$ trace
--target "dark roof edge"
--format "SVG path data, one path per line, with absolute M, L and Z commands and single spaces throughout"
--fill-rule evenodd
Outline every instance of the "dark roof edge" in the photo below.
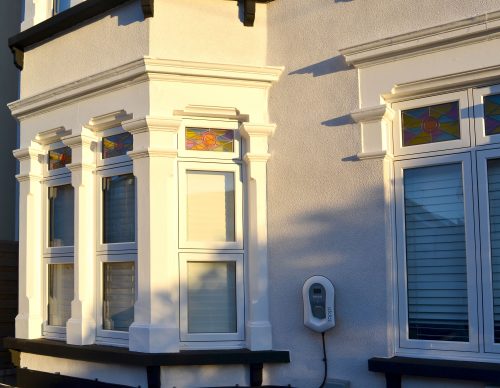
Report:
M 58 34 L 76 26 L 77 25 L 106 12 L 116 7 L 129 2 L 133 0 L 87 0 L 62 12 L 11 37 L 8 41 L 9 47 L 14 56 L 14 63 L 18 69 L 22 70 L 23 66 L 23 54 L 26 48 L 30 46 L 52 38 Z M 154 16 L 154 0 L 141 0 L 141 7 L 145 18 Z

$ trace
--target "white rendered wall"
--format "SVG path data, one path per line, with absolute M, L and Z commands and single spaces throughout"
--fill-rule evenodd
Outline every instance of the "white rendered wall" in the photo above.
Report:
M 357 70 L 347 66 L 339 52 L 343 48 L 497 10 L 499 1 L 426 0 L 415 2 L 400 0 L 369 1 L 327 0 L 309 1 L 295 0 L 277 1 L 268 4 L 268 64 L 286 66 L 286 70 L 278 83 L 271 89 L 269 113 L 271 121 L 278 125 L 271 142 L 271 157 L 268 167 L 269 185 L 268 189 L 270 272 L 271 284 L 270 295 L 274 348 L 290 349 L 292 362 L 289 366 L 265 366 L 265 382 L 303 387 L 320 386 L 323 372 L 321 336 L 303 327 L 301 287 L 305 279 L 312 275 L 324 275 L 332 280 L 336 288 L 336 314 L 337 326 L 326 334 L 330 377 L 349 380 L 353 388 L 382 388 L 386 386 L 383 375 L 368 371 L 367 360 L 373 356 L 392 356 L 391 331 L 392 306 L 391 263 L 386 254 L 384 180 L 384 163 L 380 160 L 355 161 L 355 156 L 361 150 L 359 125 L 353 124 L 349 116 L 359 105 Z M 475 383 L 404 378 L 403 387 L 483 387 Z

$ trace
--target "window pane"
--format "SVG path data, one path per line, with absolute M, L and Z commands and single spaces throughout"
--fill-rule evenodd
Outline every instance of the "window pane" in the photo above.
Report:
M 71 315 L 71 305 L 74 295 L 74 271 L 73 264 L 57 264 L 48 266 L 49 270 L 48 309 L 48 325 L 57 326 L 66 326 L 67 321 Z
M 72 246 L 74 242 L 74 191 L 72 186 L 68 184 L 59 186 L 49 187 L 49 247 Z
M 131 174 L 125 174 L 111 177 L 103 178 L 103 243 L 110 243 L 131 242 L 135 241 L 135 177 Z
M 236 302 L 236 262 L 188 262 L 187 268 L 188 274 L 188 333 L 233 333 L 237 331 Z
M 49 162 L 48 169 L 53 170 L 58 169 L 64 167 L 68 164 L 71 163 L 72 157 L 70 146 L 61 148 L 49 151 L 48 155 L 49 157 Z
M 489 160 L 487 165 L 488 171 L 488 196 L 489 200 L 490 232 L 491 257 L 492 273 L 493 301 L 494 327 L 494 339 L 496 343 L 500 343 L 500 159 Z
M 484 97 L 484 109 L 485 131 L 485 135 L 489 136 L 490 135 L 500 134 L 500 95 L 492 95 Z
M 464 207 L 461 164 L 446 165 L 409 169 L 404 171 L 405 214 L 409 337 L 410 339 L 452 341 L 468 341 L 468 312 Z
M 226 152 L 233 152 L 234 148 L 234 130 L 224 129 L 194 128 L 186 128 L 185 136 L 186 140 L 185 146 L 187 150 L 205 151 Z
M 104 263 L 103 271 L 104 273 L 103 290 L 103 328 L 106 330 L 127 331 L 134 319 L 135 287 L 135 266 L 133 262 L 122 262 L 118 263 Z
M 123 133 L 110 136 L 102 138 L 102 158 L 104 159 L 124 155 L 129 151 L 133 150 L 133 136 L 129 133 Z
M 54 14 L 60 13 L 61 12 L 71 7 L 71 0 L 54 0 L 54 7 L 53 5 Z
M 402 111 L 402 120 L 403 146 L 409 146 L 461 139 L 460 137 L 459 103 L 456 101 L 448 103 L 413 109 Z
M 200 171 L 187 171 L 187 236 L 189 241 L 235 241 L 235 206 L 234 173 L 230 172 Z

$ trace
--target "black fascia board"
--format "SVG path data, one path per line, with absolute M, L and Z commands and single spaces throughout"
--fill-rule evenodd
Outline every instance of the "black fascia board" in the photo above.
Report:
M 106 12 L 116 7 L 135 0 L 87 0 L 64 11 L 9 38 L 8 43 L 9 47 L 14 55 L 14 63 L 21 71 L 23 66 L 23 54 L 26 49 L 31 46 L 52 38 L 72 28 Z M 153 0 L 141 0 L 141 5 L 145 19 L 154 15 L 154 4 Z
M 187 350 L 176 353 L 146 353 L 130 351 L 125 348 L 97 345 L 70 345 L 60 341 L 41 339 L 30 340 L 7 337 L 2 340 L 5 348 L 21 352 L 83 361 L 90 361 L 102 363 L 115 363 L 139 366 L 177 366 L 200 365 L 224 365 L 270 363 L 290 363 L 289 352 L 273 350 L 265 351 L 251 351 L 247 349 L 221 350 Z

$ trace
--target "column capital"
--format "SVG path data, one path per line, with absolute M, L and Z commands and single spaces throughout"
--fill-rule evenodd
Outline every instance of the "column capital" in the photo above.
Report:
M 274 134 L 276 126 L 275 124 L 243 123 L 240 127 L 240 132 L 243 137 L 247 142 L 247 148 L 248 152 L 247 155 L 251 154 L 254 155 L 268 155 L 268 139 Z
M 36 159 L 36 160 L 41 156 L 43 156 L 44 152 L 41 148 L 34 146 L 29 146 L 29 147 L 18 149 L 12 151 L 13 155 L 17 160 L 21 161 L 31 159 Z
M 129 132 L 134 135 L 136 134 L 155 131 L 177 133 L 180 127 L 182 120 L 178 118 L 169 117 L 151 116 L 146 116 L 138 119 L 128 120 L 121 123 L 125 131 Z

